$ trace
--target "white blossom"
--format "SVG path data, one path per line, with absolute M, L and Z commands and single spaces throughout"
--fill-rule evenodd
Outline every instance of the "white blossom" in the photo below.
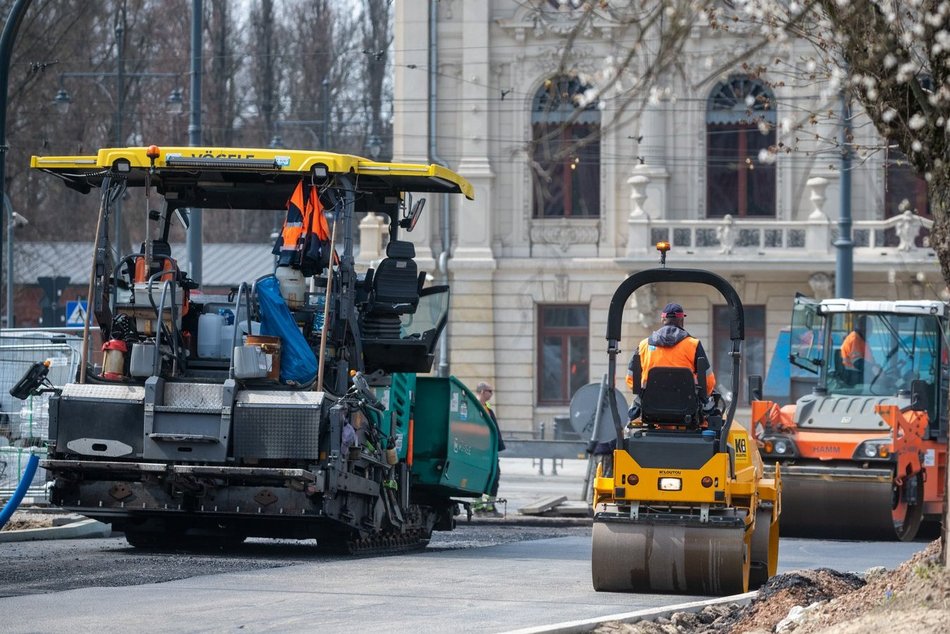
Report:
M 918 140 L 914 140 L 911 145 L 913 151 L 915 152 L 919 152 L 921 151 L 923 147 L 920 141 Z
M 915 113 L 908 122 L 908 126 L 913 130 L 918 130 L 924 127 L 927 123 L 926 118 L 919 113 Z

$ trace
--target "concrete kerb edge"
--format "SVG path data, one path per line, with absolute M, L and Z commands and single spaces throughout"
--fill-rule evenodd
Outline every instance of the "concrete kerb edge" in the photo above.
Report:
M 0 531 L 0 543 L 57 539 L 89 538 L 110 536 L 112 532 L 111 525 L 89 518 L 59 526 L 29 529 L 5 531 Z
M 504 634 L 570 634 L 588 632 L 598 625 L 607 622 L 635 623 L 641 621 L 650 621 L 660 618 L 667 618 L 671 615 L 678 612 L 698 612 L 708 606 L 730 603 L 746 605 L 757 595 L 758 590 L 746 593 L 687 603 L 611 615 L 582 620 L 564 622 L 545 626 L 537 626 L 505 632 Z

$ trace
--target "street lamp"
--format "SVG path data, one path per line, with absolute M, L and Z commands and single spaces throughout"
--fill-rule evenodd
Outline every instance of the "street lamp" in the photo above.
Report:
M 166 113 L 173 115 L 182 114 L 184 109 L 183 96 L 183 89 L 175 87 L 166 99 Z M 65 88 L 61 87 L 57 92 L 53 100 L 54 107 L 60 115 L 64 115 L 68 114 L 72 101 L 70 94 Z M 65 73 L 61 75 L 61 80 L 70 77 L 98 77 L 111 75 L 109 73 Z M 177 76 L 177 74 L 171 73 L 135 73 L 130 76 L 145 77 L 164 77 Z M 121 139 L 116 139 L 117 143 L 122 144 Z
M 372 134 L 367 142 L 367 148 L 369 152 L 370 156 L 374 161 L 378 159 L 381 153 L 382 147 L 382 143 L 379 137 L 375 134 Z
M 67 115 L 71 102 L 70 94 L 63 88 L 60 89 L 54 98 L 54 107 L 60 115 Z
M 121 43 L 118 47 L 117 71 L 113 72 L 62 72 L 59 77 L 60 87 L 53 100 L 54 107 L 60 115 L 66 115 L 69 111 L 72 100 L 64 85 L 64 80 L 75 78 L 92 78 L 96 80 L 115 77 L 117 82 L 117 97 L 113 100 L 115 107 L 114 147 L 123 147 L 126 143 L 123 127 L 125 104 L 125 78 L 155 79 L 160 78 L 179 78 L 179 73 L 158 73 L 146 72 L 126 73 L 124 69 L 123 48 Z M 117 200 L 114 210 L 114 247 L 119 254 L 125 251 L 122 227 L 122 210 L 121 200 Z M 173 115 L 180 114 L 183 110 L 183 101 L 182 90 L 176 86 L 166 99 L 166 111 Z M 107 89 L 97 80 L 95 83 L 112 99 Z M 117 26 L 116 37 L 121 39 L 122 29 Z
M 5 220 L 7 224 L 6 267 L 7 272 L 6 285 L 6 303 L 7 309 L 5 326 L 12 329 L 15 324 L 14 283 L 14 231 L 15 227 L 21 227 L 28 224 L 28 219 L 20 214 L 13 210 L 12 204 L 7 194 L 3 191 L 3 203 Z

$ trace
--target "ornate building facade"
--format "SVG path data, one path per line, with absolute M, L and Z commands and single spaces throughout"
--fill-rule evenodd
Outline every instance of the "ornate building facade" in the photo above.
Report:
M 604 67 L 623 55 L 627 32 L 607 14 L 595 16 L 565 52 L 567 36 L 577 24 L 576 3 L 562 0 L 396 2 L 394 129 L 394 160 L 443 163 L 463 174 L 475 186 L 475 201 L 430 200 L 412 238 L 421 268 L 452 284 L 450 325 L 439 363 L 472 386 L 483 379 L 494 383 L 500 419 L 505 432 L 536 433 L 541 423 L 568 414 L 570 397 L 579 386 L 600 380 L 607 368 L 605 324 L 611 294 L 626 275 L 657 264 L 656 240 L 672 242 L 668 265 L 710 269 L 734 283 L 746 307 L 745 373 L 766 374 L 778 332 L 788 325 L 795 292 L 821 297 L 833 296 L 840 195 L 837 154 L 807 139 L 773 161 L 761 158 L 779 143 L 783 123 L 820 100 L 820 87 L 791 88 L 748 73 L 739 65 L 708 80 L 710 59 L 737 46 L 732 36 L 699 27 L 691 35 L 677 74 L 640 107 L 633 108 L 606 92 L 581 109 Z M 891 157 L 878 153 L 856 164 L 852 172 L 854 297 L 873 299 L 933 297 L 945 292 L 933 251 L 927 248 L 928 215 L 920 181 Z M 687 309 L 686 329 L 703 340 L 716 368 L 727 368 L 728 323 L 723 301 L 711 289 L 654 286 L 637 293 L 623 331 L 624 357 L 656 326 L 663 304 L 676 300 Z M 836 123 L 818 123 L 812 137 L 835 138 Z M 858 143 L 876 143 L 871 126 L 855 126 Z M 796 59 L 796 43 L 781 50 L 785 59 Z M 729 377 L 723 369 L 718 382 L 728 387 Z M 364 259 L 379 250 L 366 247 Z

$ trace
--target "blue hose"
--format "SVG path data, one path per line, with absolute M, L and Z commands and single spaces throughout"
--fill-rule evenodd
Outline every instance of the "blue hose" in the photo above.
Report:
M 39 462 L 39 458 L 35 453 L 30 456 L 21 479 L 13 495 L 7 502 L 0 513 L 0 530 L 5 525 L 21 502 L 33 480 Z

